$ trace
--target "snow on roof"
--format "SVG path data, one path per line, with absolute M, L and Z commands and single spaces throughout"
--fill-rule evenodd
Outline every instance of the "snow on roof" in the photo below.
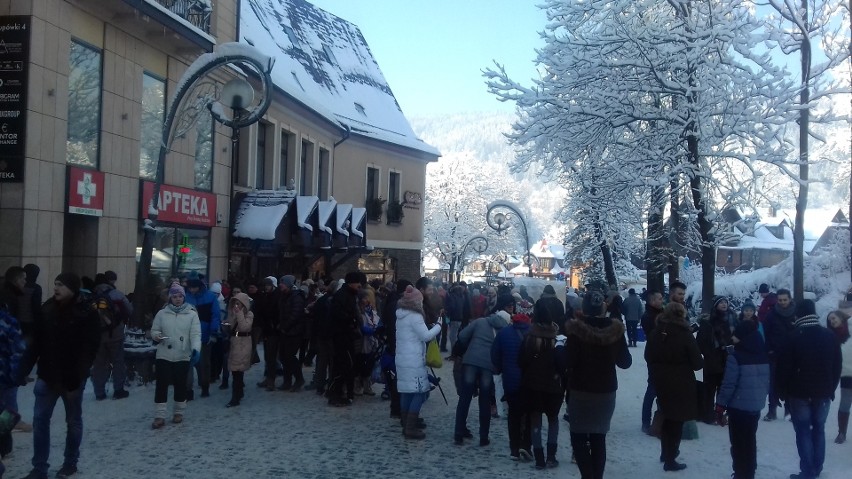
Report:
M 358 229 L 364 221 L 366 214 L 366 208 L 352 208 L 352 221 L 350 229 L 351 233 L 361 238 L 364 238 L 364 232 Z
M 437 149 L 417 138 L 394 96 L 358 27 L 303 0 L 246 0 L 241 3 L 240 21 L 241 43 L 251 44 L 266 54 L 277 58 L 271 77 L 276 86 L 331 122 L 349 130 L 354 134 L 394 144 L 440 157 Z
M 258 206 L 250 204 L 244 209 L 235 227 L 234 236 L 251 239 L 268 240 L 274 240 L 276 230 L 288 210 L 288 203 L 281 203 L 281 204 L 269 206 Z
M 312 225 L 308 224 L 309 217 L 316 208 L 319 201 L 318 197 L 314 196 L 300 196 L 296 198 L 297 222 L 298 226 L 309 231 L 313 231 Z
M 274 232 L 289 209 L 289 204 L 293 201 L 295 196 L 292 191 L 287 190 L 281 191 L 265 190 L 261 190 L 247 194 L 238 207 L 234 223 L 234 236 L 256 239 L 262 238 L 253 236 L 260 230 L 258 226 L 253 224 L 247 227 L 242 225 L 244 221 L 256 222 L 261 220 L 255 219 L 257 214 L 273 214 L 277 215 L 278 209 L 256 210 L 252 210 L 253 207 L 257 207 L 284 206 L 283 214 L 275 222 L 271 221 L 270 217 L 265 217 L 264 221 L 270 223 L 264 227 L 273 228 L 273 236 L 266 239 L 274 239 Z M 244 236 L 244 234 L 252 234 L 252 236 Z M 267 231 L 263 236 L 269 236 Z M 248 218 L 245 214 L 250 211 Z
M 544 238 L 539 243 L 530 248 L 529 252 L 533 255 L 538 258 L 554 258 L 555 256 L 551 250 L 550 246 Z
M 328 225 L 332 213 L 335 211 L 337 204 L 336 200 L 331 196 L 328 201 L 319 201 L 319 229 L 329 234 L 332 234 L 332 229 Z
M 348 237 L 349 233 L 348 228 L 351 221 L 351 216 L 353 208 L 351 204 L 338 204 L 337 207 L 336 228 L 338 233 L 342 234 Z

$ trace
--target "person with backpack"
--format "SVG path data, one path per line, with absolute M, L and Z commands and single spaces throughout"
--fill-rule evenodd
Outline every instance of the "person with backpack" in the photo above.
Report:
M 100 401 L 106 399 L 106 385 L 111 373 L 113 382 L 113 399 L 123 399 L 129 397 L 129 392 L 125 389 L 126 371 L 124 353 L 125 326 L 131 317 L 133 310 L 132 305 L 123 293 L 114 286 L 118 276 L 112 270 L 96 276 L 92 299 L 98 307 L 98 311 L 101 322 L 101 337 L 99 349 L 93 365 L 91 378 L 96 400 Z
M 26 377 L 37 363 L 37 380 L 34 387 L 33 446 L 32 470 L 26 479 L 44 479 L 48 476 L 50 447 L 50 423 L 57 400 L 62 399 L 65 411 L 66 433 L 64 463 L 55 476 L 60 479 L 76 475 L 83 430 L 82 409 L 83 390 L 100 343 L 100 319 L 91 302 L 80 296 L 81 280 L 76 274 L 66 272 L 57 276 L 54 282 L 54 295 L 43 305 L 41 317 L 36 321 L 32 345 L 26 352 L 18 373 L 17 381 L 19 385 L 26 384 Z
M 562 373 L 564 369 L 564 345 L 557 341 L 559 327 L 548 314 L 533 316 L 533 323 L 520 348 L 518 363 L 521 369 L 521 385 L 522 395 L 526 403 L 525 411 L 529 418 L 531 430 L 531 436 L 536 469 L 553 468 L 558 466 L 556 455 L 559 426 L 559 413 L 563 397 Z M 546 459 L 541 439 L 542 413 L 546 416 L 548 425 Z M 557 311 L 562 314 L 561 302 Z

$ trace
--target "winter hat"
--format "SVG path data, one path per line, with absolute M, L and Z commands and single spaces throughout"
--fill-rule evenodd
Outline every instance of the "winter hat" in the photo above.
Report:
M 362 274 L 357 271 L 349 271 L 345 276 L 344 282 L 347 284 L 351 284 L 356 283 L 360 284 L 362 279 L 361 275 Z
M 812 315 L 816 315 L 815 304 L 813 301 L 814 300 L 806 299 L 796 303 L 795 315 L 797 319 Z
M 512 322 L 515 323 L 523 323 L 528 324 L 532 321 L 529 315 L 522 313 L 517 313 L 511 317 Z
M 555 294 L 555 290 L 552 285 L 547 284 L 543 289 L 543 293 L 546 294 L 556 295 Z
M 752 311 L 756 311 L 756 307 L 754 303 L 753 303 L 751 299 L 747 299 L 742 305 L 741 310 L 741 312 L 746 310 L 747 309 L 751 309 Z
M 423 297 L 422 293 L 411 285 L 408 285 L 405 290 L 403 294 L 403 298 L 406 303 L 423 303 Z
M 715 310 L 718 305 L 723 301 L 728 302 L 728 301 L 727 297 L 723 296 L 718 296 L 714 298 L 713 305 L 713 309 Z
M 269 285 L 273 287 L 273 288 L 277 288 L 278 283 L 277 279 L 273 276 L 268 276 L 262 280 L 261 285 L 264 286 Z
M 516 302 L 519 302 L 523 300 L 523 299 L 519 292 L 516 291 L 512 293 L 512 297 L 514 298 Z
M 209 290 L 215 294 L 219 295 L 222 291 L 222 287 L 221 283 L 217 282 L 215 282 L 210 285 Z
M 510 305 L 514 307 L 516 306 L 516 300 L 512 295 L 504 294 L 497 297 L 495 309 L 498 311 L 503 310 Z
M 75 274 L 70 272 L 65 272 L 58 275 L 54 280 L 61 283 L 65 286 L 76 296 L 79 292 L 81 287 L 81 281 L 79 277 Z
M 291 275 L 283 275 L 279 280 L 279 285 L 282 285 L 288 288 L 288 289 L 292 289 L 294 284 L 295 284 L 295 276 Z
M 582 311 L 585 316 L 590 317 L 595 317 L 601 314 L 603 304 L 605 303 L 605 296 L 599 291 L 591 291 L 584 294 L 582 305 Z
M 187 278 L 187 287 L 192 288 L 202 288 L 203 284 L 197 272 L 192 270 Z
M 185 298 L 185 291 L 183 287 L 178 283 L 174 281 L 169 288 L 169 296 L 178 295 L 184 296 Z
M 760 284 L 758 292 L 761 293 L 768 293 L 770 292 L 768 284 L 764 283 Z

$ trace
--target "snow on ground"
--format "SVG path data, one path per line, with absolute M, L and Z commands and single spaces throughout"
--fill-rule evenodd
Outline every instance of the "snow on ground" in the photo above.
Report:
M 362 478 L 385 477 L 416 478 L 432 477 L 455 478 L 580 477 L 575 465 L 571 464 L 567 424 L 560 419 L 559 468 L 536 472 L 530 463 L 514 463 L 509 458 L 505 418 L 492 420 L 491 446 L 479 448 L 478 441 L 467 441 L 463 447 L 452 446 L 452 427 L 457 396 L 451 380 L 451 364 L 447 363 L 438 372 L 451 405 L 447 406 L 436 389 L 424 407 L 423 416 L 428 423 L 425 441 L 404 441 L 398 423 L 388 417 L 388 403 L 376 397 L 358 397 L 353 408 L 331 408 L 312 392 L 267 392 L 256 387 L 263 369 L 256 364 L 247 375 L 246 398 L 238 408 L 225 409 L 230 393 L 211 387 L 211 397 L 190 402 L 184 423 L 151 431 L 154 385 L 133 387 L 128 400 L 96 402 L 89 385 L 84 396 L 84 434 L 78 478 L 229 478 Z M 699 424 L 700 439 L 682 442 L 680 460 L 688 464 L 688 469 L 678 473 L 663 473 L 659 460 L 659 441 L 640 432 L 640 408 L 647 380 L 642 344 L 633 350 L 634 366 L 619 373 L 618 400 L 611 431 L 607 438 L 608 456 L 606 478 L 729 478 L 730 472 L 728 428 Z M 758 479 L 785 478 L 799 469 L 792 423 L 782 421 L 758 423 Z M 847 479 L 852 469 L 852 443 L 833 445 L 837 425 L 835 400 L 826 425 L 827 455 L 822 479 Z M 6 459 L 7 477 L 23 477 L 30 469 L 32 441 L 30 433 L 14 433 L 14 454 Z M 64 440 L 64 410 L 57 404 L 52 424 L 51 477 L 61 465 Z M 33 389 L 32 383 L 18 392 L 23 418 L 32 419 Z M 467 424 L 477 432 L 475 400 Z

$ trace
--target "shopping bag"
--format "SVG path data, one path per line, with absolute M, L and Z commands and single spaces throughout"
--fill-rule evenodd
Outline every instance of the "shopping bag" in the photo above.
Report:
M 438 368 L 442 367 L 442 362 L 443 362 L 439 346 L 436 340 L 432 340 L 427 344 L 426 359 L 426 366 L 433 368 Z

